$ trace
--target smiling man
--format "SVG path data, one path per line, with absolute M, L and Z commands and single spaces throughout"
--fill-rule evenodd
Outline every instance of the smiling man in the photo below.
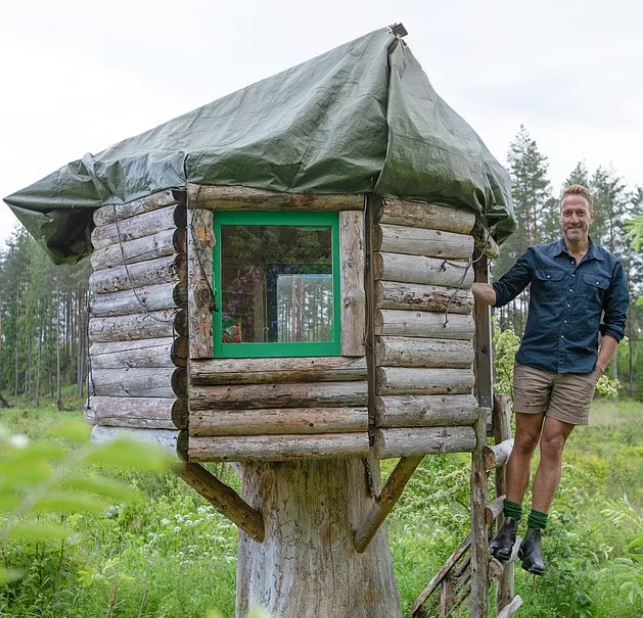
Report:
M 594 217 L 591 194 L 582 185 L 570 185 L 563 193 L 560 208 L 561 239 L 552 243 L 531 247 L 499 281 L 493 284 L 475 283 L 472 288 L 476 301 L 500 307 L 508 303 L 531 283 L 527 325 L 517 354 L 514 375 L 516 426 L 514 446 L 507 466 L 507 490 L 504 505 L 505 523 L 491 542 L 491 552 L 498 560 L 505 561 L 510 557 L 522 511 L 522 502 L 528 486 L 532 456 L 539 442 L 541 457 L 532 488 L 533 504 L 528 519 L 528 530 L 519 552 L 523 568 L 533 574 L 541 575 L 546 571 L 541 549 L 541 537 L 547 523 L 549 510 L 560 481 L 564 444 L 575 426 L 588 424 L 590 407 L 597 381 L 603 373 L 624 334 L 628 300 L 627 284 L 622 264 L 615 256 L 593 243 L 589 233 Z

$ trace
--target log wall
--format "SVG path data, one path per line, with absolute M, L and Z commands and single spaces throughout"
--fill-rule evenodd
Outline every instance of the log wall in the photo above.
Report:
M 373 300 L 370 332 L 372 355 L 370 410 L 374 426 L 373 438 L 376 457 L 405 457 L 434 453 L 472 451 L 476 443 L 473 425 L 478 417 L 478 403 L 473 395 L 474 325 L 472 316 L 473 298 L 470 289 L 474 274 L 469 264 L 474 248 L 474 238 L 470 235 L 475 223 L 474 213 L 447 206 L 393 199 L 371 199 L 369 203 L 370 221 L 370 239 L 369 258 L 372 265 L 369 284 Z
M 166 191 L 122 205 L 101 207 L 94 214 L 95 229 L 92 234 L 93 253 L 91 258 L 89 338 L 90 392 L 85 415 L 95 427 L 93 433 L 95 441 L 109 440 L 126 430 L 129 435 L 162 443 L 167 448 L 174 449 L 178 435 L 177 420 L 185 419 L 187 411 L 187 369 L 188 347 L 187 300 L 187 220 L 184 194 Z

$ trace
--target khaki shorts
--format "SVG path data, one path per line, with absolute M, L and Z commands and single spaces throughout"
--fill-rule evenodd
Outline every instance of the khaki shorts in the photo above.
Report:
M 519 364 L 514 366 L 514 388 L 515 394 L 514 411 L 518 413 L 535 414 L 543 413 L 547 416 L 569 424 L 578 425 L 588 425 L 591 404 L 598 379 L 597 371 L 584 374 L 557 374 Z

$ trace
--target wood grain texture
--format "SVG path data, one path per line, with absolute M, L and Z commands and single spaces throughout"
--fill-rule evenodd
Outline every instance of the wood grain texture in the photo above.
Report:
M 376 281 L 375 286 L 375 306 L 379 309 L 394 309 L 428 311 L 443 313 L 448 310 L 448 314 L 471 314 L 474 302 L 473 295 L 470 290 L 429 285 L 415 284 L 392 281 Z
M 156 210 L 175 204 L 178 202 L 172 190 L 166 190 L 123 204 L 102 206 L 93 213 L 94 222 L 96 226 L 104 226 L 115 222 L 117 216 L 119 220 L 125 219 Z
M 109 426 L 131 427 L 145 429 L 176 429 L 172 419 L 172 411 L 177 401 L 175 397 L 110 397 L 94 396 L 89 398 L 88 406 L 89 412 L 93 416 L 94 424 Z
M 341 271 L 342 319 L 342 355 L 362 357 L 365 353 L 364 345 L 366 325 L 366 300 L 364 276 L 365 258 L 364 217 L 362 211 L 344 211 L 339 213 L 340 257 Z
M 97 425 L 92 429 L 92 442 L 96 444 L 106 444 L 117 439 L 126 439 L 136 442 L 140 441 L 144 443 L 158 445 L 176 458 L 176 446 L 178 434 L 178 430 L 147 429 L 116 427 Z
M 469 259 L 472 255 L 474 243 L 473 237 L 467 234 L 457 234 L 439 230 L 393 225 L 380 224 L 374 226 L 373 233 L 374 248 L 376 251 L 455 259 Z
M 376 456 L 380 459 L 398 457 L 410 457 L 428 454 L 437 454 L 457 452 L 471 452 L 475 446 L 475 433 L 472 427 L 420 427 L 418 428 L 382 428 L 374 430 L 374 447 Z
M 378 367 L 377 372 L 377 393 L 381 395 L 415 395 L 468 394 L 472 392 L 474 381 L 473 371 L 469 369 L 421 368 L 406 368 Z
M 376 396 L 375 401 L 376 425 L 384 427 L 456 426 L 461 425 L 472 425 L 478 417 L 478 405 L 474 396 L 470 394 L 464 395 L 426 395 Z
M 89 338 L 91 342 L 112 342 L 128 340 L 136 340 L 165 337 L 172 337 L 175 332 L 179 335 L 185 335 L 187 330 L 185 311 L 175 308 L 166 310 L 110 317 L 91 317 L 89 324 Z
M 375 279 L 407 283 L 451 287 L 462 289 L 469 289 L 474 279 L 473 269 L 467 266 L 467 262 L 420 256 L 411 256 L 401 254 L 376 252 L 374 258 L 374 273 Z
M 475 223 L 475 215 L 473 211 L 468 209 L 459 209 L 451 206 L 415 201 L 402 200 L 391 198 L 383 198 L 381 206 L 377 214 L 378 223 L 446 231 L 469 235 Z
M 451 339 L 435 339 L 415 337 L 402 337 L 386 336 L 376 338 L 376 362 L 378 366 L 403 367 L 452 368 L 471 368 L 474 358 L 473 347 L 470 341 Z
M 105 369 L 92 371 L 92 384 L 93 394 L 98 396 L 117 397 L 174 398 L 185 395 L 185 369 L 171 367 L 173 368 Z
M 172 337 L 162 337 L 137 340 L 98 343 L 93 343 L 90 348 L 91 369 L 116 369 L 137 368 L 170 367 L 174 366 L 185 367 L 187 355 L 187 339 L 183 337 L 176 338 Z
M 457 339 L 471 341 L 474 335 L 474 322 L 471 316 L 467 315 L 453 314 L 446 316 L 440 313 L 416 311 L 388 310 L 375 311 L 374 320 L 374 331 L 377 336 L 400 336 L 445 339 Z
M 109 317 L 140 313 L 146 311 L 158 311 L 183 306 L 186 299 L 186 285 L 182 282 L 176 283 L 172 282 L 163 284 L 141 287 L 134 290 L 126 290 L 101 294 L 90 294 L 90 307 L 91 315 L 97 317 Z

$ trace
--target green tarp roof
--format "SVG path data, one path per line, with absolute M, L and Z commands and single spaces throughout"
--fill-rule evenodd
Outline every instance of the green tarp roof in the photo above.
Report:
M 481 214 L 500 242 L 514 229 L 508 174 L 489 152 L 472 128 L 437 95 L 420 65 L 402 40 L 384 28 L 345 44 L 315 58 L 217 100 L 94 155 L 88 154 L 4 199 L 33 236 L 43 243 L 55 261 L 75 260 L 91 251 L 88 239 L 94 209 L 103 205 L 125 203 L 161 190 L 185 187 L 188 183 L 200 185 L 240 185 L 274 191 L 308 193 L 366 193 L 432 200 L 473 209 Z

